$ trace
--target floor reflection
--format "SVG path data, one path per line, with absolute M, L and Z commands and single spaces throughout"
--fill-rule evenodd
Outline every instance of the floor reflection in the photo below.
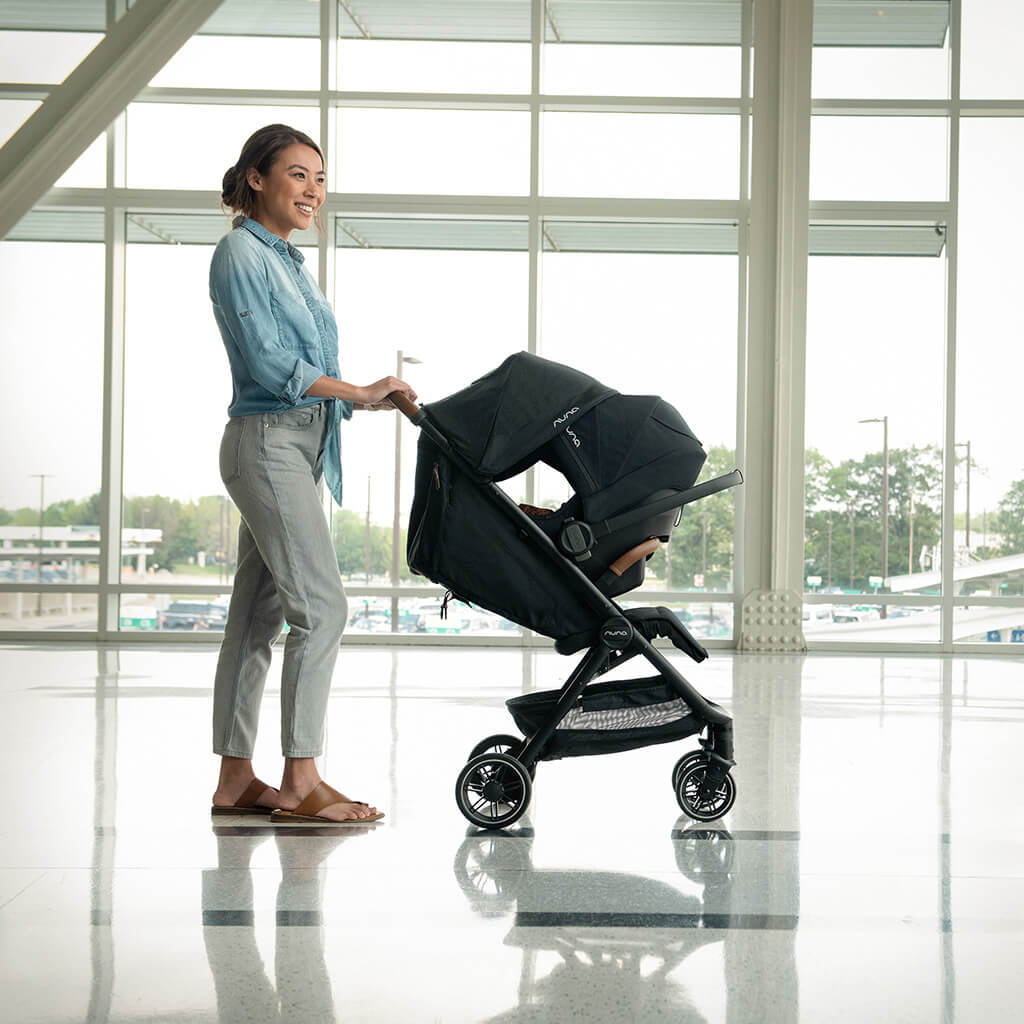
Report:
M 339 844 L 372 831 L 372 827 L 349 826 L 343 833 L 336 829 L 271 830 L 256 828 L 215 826 L 219 866 L 202 872 L 202 907 L 203 939 L 216 993 L 217 1019 L 225 1024 L 280 1021 L 289 1024 L 319 1024 L 336 1020 L 333 991 L 324 953 L 323 904 L 327 857 Z M 255 850 L 274 835 L 281 866 L 275 917 L 275 950 L 272 982 L 257 944 L 251 859 Z
M 674 974 L 687 958 L 703 947 L 725 942 L 731 928 L 795 929 L 795 916 L 759 915 L 759 921 L 735 911 L 733 897 L 736 879 L 736 845 L 727 829 L 697 825 L 682 817 L 670 835 L 680 882 L 614 871 L 540 869 L 532 864 L 533 829 L 527 826 L 515 831 L 470 833 L 456 852 L 453 869 L 456 881 L 474 912 L 482 918 L 510 917 L 513 923 L 503 942 L 523 951 L 518 1006 L 487 1019 L 491 1022 L 594 1020 L 671 1020 L 685 1024 L 698 1024 L 707 1020 L 694 994 Z M 555 954 L 554 967 L 541 966 L 541 954 Z M 796 978 L 791 969 L 782 978 Z

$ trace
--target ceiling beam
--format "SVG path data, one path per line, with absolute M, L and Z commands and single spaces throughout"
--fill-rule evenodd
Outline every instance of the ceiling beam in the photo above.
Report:
M 36 203 L 221 4 L 222 0 L 138 0 L 114 25 L 99 44 L 51 94 L 0 151 L 0 238 L 4 237 L 19 220 Z

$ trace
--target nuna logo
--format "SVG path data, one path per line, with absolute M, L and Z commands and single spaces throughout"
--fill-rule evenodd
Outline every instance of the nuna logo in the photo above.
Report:
M 553 428 L 556 428 L 565 423 L 569 418 L 572 415 L 579 412 L 579 407 L 575 406 L 568 410 L 561 416 L 557 418 L 553 421 Z
M 578 448 L 581 447 L 581 443 L 579 439 L 575 433 L 570 428 L 566 428 L 566 434 L 571 440 L 574 446 Z

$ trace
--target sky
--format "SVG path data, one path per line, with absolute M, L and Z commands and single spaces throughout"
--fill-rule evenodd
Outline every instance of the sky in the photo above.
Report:
M 736 257 L 547 254 L 542 261 L 541 354 L 577 365 L 624 392 L 657 392 L 676 404 L 704 444 L 736 445 Z M 945 260 L 813 257 L 809 265 L 806 441 L 836 461 L 880 449 L 880 429 L 856 420 L 888 415 L 891 447 L 942 442 Z M 38 473 L 47 473 L 47 501 L 85 497 L 98 489 L 103 311 L 102 246 L 0 243 L 0 326 L 5 371 L 0 381 L 0 433 L 5 439 L 0 476 L 0 508 L 38 503 Z M 392 372 L 399 348 L 423 361 L 406 372 L 426 402 L 464 386 L 527 342 L 527 259 L 523 253 L 343 252 L 337 258 L 336 309 L 341 328 L 343 377 L 362 384 Z M 209 247 L 132 246 L 127 263 L 125 492 L 130 495 L 160 492 L 184 499 L 221 492 L 215 453 L 230 393 L 227 363 L 210 311 L 206 287 Z M 1011 481 L 1024 477 L 1024 457 L 1006 419 L 1016 408 L 1022 365 L 1019 303 L 1020 251 L 1007 217 L 1020 195 L 1019 167 L 1024 165 L 1024 123 L 1015 119 L 975 118 L 962 124 L 957 440 L 973 442 L 972 509 L 993 508 Z M 738 190 L 738 121 L 730 116 L 550 114 L 545 116 L 543 186 L 546 194 L 729 198 Z M 337 191 L 525 194 L 528 184 L 528 120 L 522 112 L 349 111 L 340 114 L 341 153 L 329 155 L 330 188 Z M 947 131 L 943 118 L 816 118 L 812 130 L 811 199 L 938 200 L 945 196 Z M 283 118 L 318 135 L 315 109 L 136 106 L 129 107 L 128 185 L 153 188 L 215 188 L 249 129 Z M 601 91 L 657 95 L 737 95 L 740 52 L 733 48 L 691 48 L 682 62 L 670 47 L 548 47 L 544 88 L 550 93 Z M 528 47 L 352 42 L 342 45 L 340 88 L 522 92 L 529 87 Z M 194 38 L 152 84 L 316 89 L 316 42 Z M 819 50 L 814 55 L 815 96 L 931 98 L 946 95 L 945 52 Z M 963 96 L 1024 98 L 1024 74 L 1011 40 L 1024 32 L 1023 6 L 992 0 L 965 5 Z M 374 520 L 390 522 L 395 423 L 387 414 L 362 414 L 345 427 L 346 506 L 364 511 L 369 483 Z M 65 73 L 96 40 L 47 34 L 47 51 L 14 33 L 0 33 L 0 77 L 23 81 Z M 102 145 L 96 144 L 63 179 L 63 184 L 103 184 Z M 29 101 L 0 101 L 0 137 L 12 132 L 34 107 Z M 403 445 L 404 499 L 410 497 L 415 437 L 406 425 Z M 169 158 L 166 142 L 188 127 L 189 159 Z M 542 478 L 538 499 L 563 500 L 558 481 Z

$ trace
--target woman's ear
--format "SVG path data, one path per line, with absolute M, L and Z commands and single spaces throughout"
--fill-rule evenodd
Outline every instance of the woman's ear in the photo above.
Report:
M 262 185 L 260 176 L 258 172 L 255 168 L 249 168 L 246 174 L 246 179 L 251 188 L 255 191 L 262 191 Z

